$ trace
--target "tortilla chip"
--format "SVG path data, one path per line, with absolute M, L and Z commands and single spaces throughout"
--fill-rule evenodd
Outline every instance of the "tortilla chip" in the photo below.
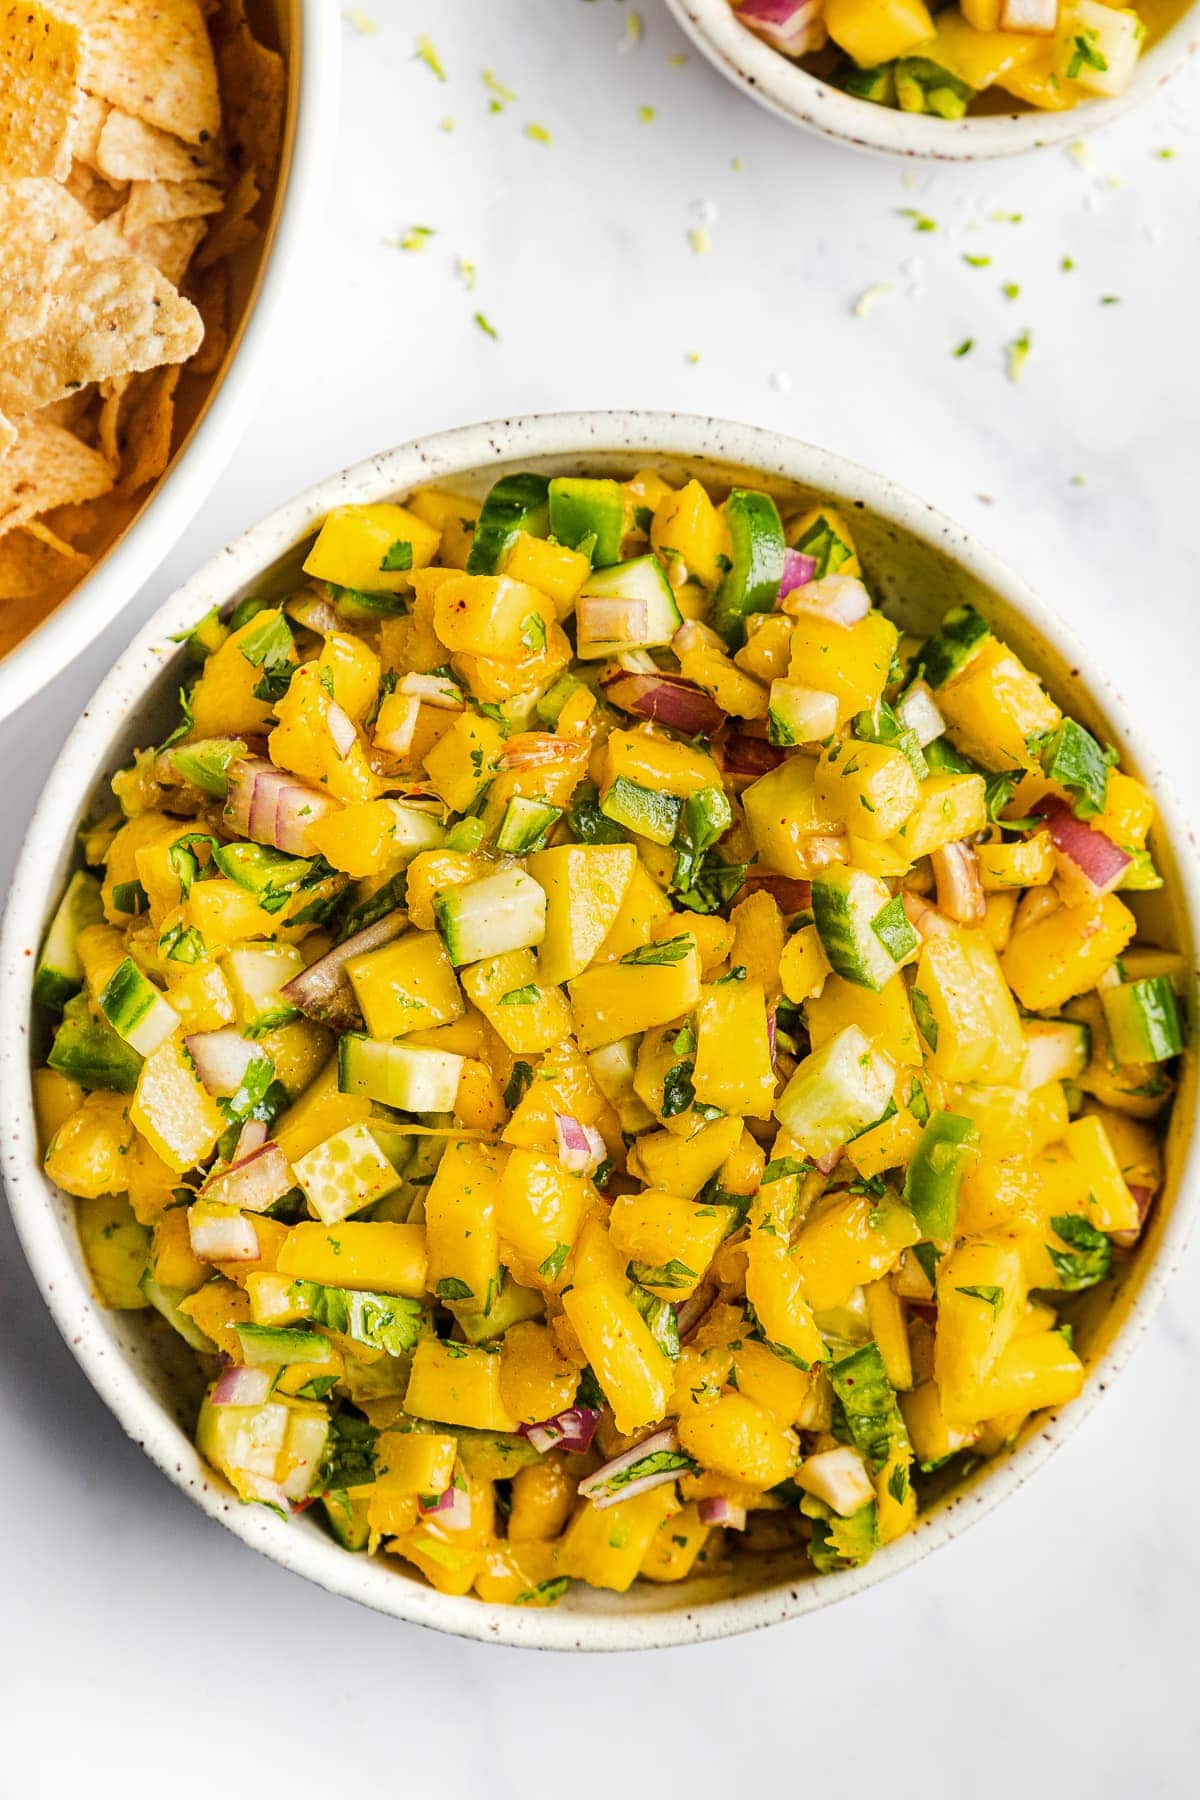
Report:
M 96 432 L 96 446 L 114 471 L 114 480 L 121 461 L 120 436 L 120 416 L 126 393 L 133 377 L 123 375 L 100 385 L 100 404 Z
M 208 182 L 193 180 L 179 182 L 135 181 L 130 184 L 127 203 L 122 218 L 122 230 L 130 239 L 146 226 L 184 219 L 192 219 L 216 213 L 222 209 L 223 197 L 219 188 Z
M 88 385 L 39 410 L 39 420 L 63 426 L 86 443 L 94 443 L 96 432 L 96 418 L 87 416 L 98 414 L 97 398 L 98 388 Z
M 78 550 L 39 523 L 13 531 L 0 540 L 0 602 L 35 599 L 56 600 L 88 570 L 94 560 L 89 554 Z M 7 633 L 12 624 L 6 604 L 3 626 Z
M 82 51 L 80 34 L 72 23 L 45 11 L 36 0 L 0 0 L 0 171 L 6 182 L 28 177 L 64 179 L 70 167 L 72 124 L 82 97 L 79 81 Z
M 16 426 L 0 413 L 0 461 L 4 458 L 17 440 L 18 434 Z
M 79 106 L 74 118 L 70 141 L 71 156 L 74 160 L 82 162 L 94 169 L 98 168 L 98 155 L 100 138 L 111 110 L 105 101 L 85 92 L 81 92 Z
M 287 78 L 285 65 L 279 53 L 259 43 L 246 20 L 243 0 L 226 0 L 219 23 L 214 21 L 213 32 L 222 93 L 224 97 L 226 138 L 235 169 L 257 173 L 262 189 L 270 189 L 277 176 L 282 147 Z
M 179 182 L 221 176 L 224 164 L 223 153 L 215 139 L 200 145 L 190 145 L 177 138 L 117 109 L 111 109 L 97 141 L 95 163 L 100 172 L 113 182 L 138 180 Z
M 126 236 L 125 240 L 130 249 L 160 272 L 174 286 L 181 281 L 206 230 L 204 219 L 183 219 L 149 224 Z
M 221 214 L 210 232 L 202 253 L 197 257 L 197 267 L 202 270 L 224 259 L 254 240 L 260 234 L 250 216 L 262 195 L 254 170 L 244 170 L 227 196 Z
M 228 324 L 230 291 L 227 265 L 220 264 L 200 273 L 194 283 L 192 297 L 201 315 L 204 327 L 204 338 L 199 350 L 188 365 L 188 373 L 203 375 L 215 372 L 224 360 L 229 340 Z
M 169 365 L 134 378 L 121 421 L 121 455 L 120 492 L 132 493 L 158 479 L 166 469 L 171 456 L 174 415 L 174 400 L 180 374 L 180 365 Z
M 46 179 L 31 179 L 0 186 L 0 242 L 5 248 L 0 260 L 0 341 L 36 331 L 50 307 L 53 289 L 61 282 L 63 270 L 92 224 L 89 213 L 61 186 Z
M 0 465 L 0 535 L 9 532 L 54 507 L 68 503 L 94 499 L 112 487 L 113 473 L 105 459 L 64 428 L 31 418 L 20 425 L 17 439 Z
M 203 327 L 197 310 L 149 263 L 129 257 L 82 264 L 61 292 L 53 294 L 48 312 L 36 332 L 18 342 L 0 346 L 0 408 L 11 413 L 28 413 L 88 383 L 189 358 L 199 346 Z M 176 232 L 202 223 L 185 221 L 155 230 Z
M 128 196 L 129 184 L 112 185 L 84 161 L 80 160 L 73 163 L 64 185 L 67 191 L 88 213 L 93 222 L 99 222 L 109 217 L 123 206 Z
M 85 37 L 81 85 L 118 108 L 196 145 L 218 135 L 221 113 L 214 60 L 202 10 L 195 0 L 55 0 L 56 9 L 82 29 Z

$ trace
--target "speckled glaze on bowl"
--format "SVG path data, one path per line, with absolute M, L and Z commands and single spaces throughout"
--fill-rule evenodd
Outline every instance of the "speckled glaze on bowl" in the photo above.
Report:
M 252 417 L 281 313 L 291 289 L 294 259 L 310 220 L 315 219 L 330 166 L 340 74 L 341 28 L 337 7 L 328 0 L 264 0 L 259 10 L 273 18 L 289 66 L 284 141 L 273 211 L 261 250 L 235 281 L 235 328 L 224 363 L 182 445 L 132 520 L 73 591 L 0 660 L 0 721 L 16 711 L 94 640 L 151 575 L 207 498 Z
M 1127 91 L 1117 99 L 1089 101 L 1060 113 L 1023 110 L 951 121 L 898 111 L 850 96 L 792 62 L 739 23 L 727 0 L 666 0 L 678 23 L 719 71 L 768 109 L 791 122 L 865 151 L 935 160 L 976 160 L 1026 152 L 1072 141 L 1111 122 L 1142 101 L 1179 70 L 1200 46 L 1200 6 L 1194 5 L 1143 54 Z
M 1109 1307 L 1079 1325 L 1090 1372 L 1085 1393 L 1060 1416 L 1047 1415 L 1010 1451 L 932 1507 L 912 1534 L 878 1553 L 864 1568 L 816 1579 L 801 1555 L 745 1562 L 732 1573 L 672 1586 L 640 1585 L 624 1596 L 575 1589 L 552 1610 L 507 1608 L 435 1593 L 395 1558 L 354 1556 L 340 1549 L 309 1514 L 284 1522 L 264 1508 L 239 1505 L 227 1485 L 201 1462 L 188 1435 L 196 1398 L 190 1356 L 153 1315 L 108 1313 L 95 1304 L 81 1260 L 71 1202 L 44 1178 L 37 1153 L 29 1068 L 44 1046 L 30 1000 L 36 950 L 72 858 L 73 828 L 135 745 L 162 738 L 185 671 L 185 650 L 171 638 L 215 606 L 224 606 L 295 567 L 321 518 L 336 504 L 394 499 L 427 482 L 479 493 L 508 469 L 624 475 L 648 465 L 680 480 L 693 474 L 716 485 L 753 480 L 793 507 L 822 495 L 849 512 L 867 572 L 884 602 L 912 623 L 929 625 L 952 600 L 974 600 L 1049 681 L 1058 699 L 1121 748 L 1123 757 L 1154 788 L 1163 824 L 1154 852 L 1168 879 L 1155 928 L 1194 958 L 1200 896 L 1190 834 L 1106 677 L 1030 590 L 969 534 L 888 480 L 824 451 L 764 430 L 698 417 L 632 412 L 540 416 L 467 427 L 414 442 L 360 463 L 290 502 L 211 561 L 169 599 L 122 656 L 68 739 L 35 811 L 12 886 L 0 944 L 0 1117 L 4 1118 L 3 1173 L 16 1225 L 34 1275 L 68 1346 L 126 1431 L 202 1510 L 274 1560 L 329 1589 L 396 1617 L 476 1639 L 538 1648 L 596 1650 L 664 1647 L 736 1634 L 819 1609 L 906 1568 L 954 1536 L 1031 1474 L 1098 1398 L 1128 1356 L 1178 1262 L 1196 1199 L 1191 1136 L 1196 1107 L 1195 1072 L 1189 1057 L 1174 1115 L 1166 1191 Z

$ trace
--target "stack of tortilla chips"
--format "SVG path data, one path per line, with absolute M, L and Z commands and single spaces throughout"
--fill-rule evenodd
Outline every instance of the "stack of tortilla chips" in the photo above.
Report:
M 0 0 L 0 654 L 6 652 L 69 592 L 146 499 L 171 457 L 181 372 L 211 379 L 223 362 L 228 340 L 229 260 L 256 243 L 277 174 L 283 133 L 285 70 L 279 54 L 257 41 L 239 0 L 57 0 Z

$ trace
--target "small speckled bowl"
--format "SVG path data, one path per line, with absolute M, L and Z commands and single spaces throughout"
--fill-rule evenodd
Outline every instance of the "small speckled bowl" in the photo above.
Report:
M 898 111 L 849 96 L 790 60 L 740 24 L 728 0 L 666 0 L 677 21 L 717 69 L 765 107 L 792 122 L 855 147 L 876 152 L 936 160 L 977 160 L 1067 143 L 1108 124 L 1145 99 L 1175 73 L 1200 46 L 1200 6 L 1192 6 L 1142 55 L 1128 90 L 1117 99 L 1090 101 L 1058 113 L 1022 110 L 952 121 Z
M 201 1462 L 190 1438 L 198 1391 L 190 1355 L 154 1314 L 105 1312 L 93 1298 L 79 1250 L 71 1200 L 47 1182 L 39 1164 L 29 1069 L 45 1053 L 46 1025 L 31 1005 L 31 981 L 38 946 L 72 860 L 74 830 L 135 746 L 161 740 L 173 719 L 187 654 L 174 637 L 216 605 L 223 607 L 296 567 L 323 516 L 335 505 L 398 498 L 426 482 L 480 494 L 506 470 L 627 475 L 648 465 L 679 481 L 693 475 L 720 488 L 740 480 L 764 486 L 791 510 L 824 496 L 849 513 L 865 568 L 881 600 L 907 624 L 927 629 L 952 601 L 972 600 L 1048 682 L 1060 702 L 1121 748 L 1123 759 L 1153 787 L 1163 821 L 1153 849 L 1167 882 L 1145 924 L 1194 959 L 1200 896 L 1189 831 L 1105 674 L 1025 585 L 967 533 L 884 477 L 776 433 L 699 417 L 616 412 L 535 417 L 472 426 L 408 444 L 337 475 L 289 503 L 220 554 L 168 600 L 120 659 L 67 740 L 34 815 L 12 885 L 0 943 L 0 1104 L 4 1182 L 25 1253 L 59 1329 L 97 1391 L 127 1431 L 202 1510 L 280 1563 L 329 1589 L 396 1617 L 474 1638 L 539 1648 L 600 1650 L 661 1647 L 732 1635 L 818 1609 L 912 1565 L 1010 1493 L 1084 1416 L 1128 1357 L 1179 1259 L 1196 1197 L 1192 1132 L 1197 1093 L 1192 1057 L 1187 1058 L 1167 1152 L 1168 1177 L 1145 1237 L 1108 1299 L 1084 1308 L 1076 1329 L 1090 1369 L 1086 1392 L 1060 1416 L 1042 1415 L 1014 1448 L 932 1505 L 915 1530 L 858 1570 L 816 1579 L 802 1555 L 742 1561 L 729 1573 L 668 1587 L 644 1583 L 622 1596 L 576 1588 L 553 1609 L 504 1608 L 434 1592 L 395 1558 L 355 1556 L 340 1549 L 309 1513 L 286 1523 L 262 1507 L 240 1505 L 224 1482 Z

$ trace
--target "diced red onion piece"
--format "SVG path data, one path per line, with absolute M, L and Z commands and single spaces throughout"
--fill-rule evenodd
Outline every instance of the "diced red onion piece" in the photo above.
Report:
M 702 1321 L 718 1299 L 720 1290 L 716 1283 L 706 1280 L 689 1296 L 676 1307 L 676 1325 L 681 1344 L 686 1343 L 697 1330 Z
M 658 674 L 658 667 L 651 653 L 647 650 L 637 649 L 622 652 L 614 658 L 617 669 L 624 672 L 634 674 Z
M 779 600 L 784 599 L 797 588 L 811 583 L 815 577 L 817 565 L 816 559 L 807 554 L 792 548 L 786 548 L 784 555 L 784 568 L 779 587 Z
M 301 1508 L 307 1499 L 319 1466 L 324 1445 L 323 1439 L 320 1444 L 295 1460 L 280 1485 L 285 1496 L 294 1508 Z M 293 1453 L 289 1445 L 289 1461 Z
M 339 808 L 339 802 L 258 757 L 249 757 L 230 765 L 228 794 L 223 815 L 225 822 L 235 834 L 298 856 L 314 854 L 308 833 L 319 818 Z
M 864 584 L 855 577 L 828 575 L 794 590 L 783 604 L 782 610 L 791 615 L 811 614 L 847 627 L 853 626 L 867 616 L 871 605 L 870 596 Z
M 790 915 L 811 910 L 812 893 L 811 882 L 807 879 L 788 877 L 783 875 L 750 871 L 747 876 L 743 891 L 747 893 L 764 892 L 770 894 L 785 915 Z
M 701 1524 L 716 1526 L 738 1531 L 745 1531 L 747 1522 L 747 1514 L 746 1509 L 723 1497 L 712 1496 L 701 1500 L 698 1505 L 698 1514 Z
M 342 759 L 348 756 L 357 741 L 357 732 L 354 723 L 339 704 L 335 701 L 330 701 L 326 710 L 326 723 L 337 754 Z
M 189 1239 L 194 1255 L 206 1261 L 228 1263 L 256 1261 L 260 1254 L 260 1246 L 254 1220 L 241 1213 L 231 1213 L 226 1216 L 197 1216 L 196 1207 L 191 1207 L 188 1221 Z M 202 1196 L 207 1200 L 216 1197 L 206 1193 Z
M 821 0 L 742 0 L 736 15 L 745 25 L 783 54 L 792 57 L 798 57 L 821 47 L 826 38 L 821 19 Z
M 261 1053 L 257 1046 L 231 1027 L 187 1035 L 184 1042 L 203 1084 L 211 1095 L 227 1097 L 236 1093 L 241 1084 L 248 1066 Z
M 1130 1248 L 1137 1242 L 1154 1199 L 1156 1190 L 1145 1186 L 1129 1184 L 1130 1192 L 1136 1204 L 1138 1213 L 1138 1223 L 1136 1227 L 1110 1233 L 1113 1243 L 1122 1248 Z
M 625 1452 L 606 1463 L 580 1483 L 578 1489 L 579 1497 L 590 1500 L 598 1509 L 612 1505 L 675 1479 L 679 1473 L 678 1469 L 664 1470 L 635 1479 L 612 1490 L 612 1481 L 645 1458 L 661 1452 L 675 1452 L 680 1447 L 675 1427 L 666 1427 L 652 1434 Z
M 1101 831 L 1076 818 L 1068 806 L 1060 800 L 1050 799 L 1039 805 L 1056 850 L 1072 865 L 1072 870 L 1079 875 L 1096 898 L 1109 893 L 1118 886 L 1133 859 Z
M 764 738 L 759 738 L 740 732 L 732 732 L 726 740 L 721 754 L 724 773 L 755 778 L 776 768 L 783 759 L 784 751 Z
M 462 690 L 457 684 L 445 677 L 427 673 L 409 672 L 402 676 L 397 685 L 397 692 L 416 698 L 419 702 L 443 710 L 462 710 L 465 704 Z
M 589 1175 L 606 1159 L 607 1149 L 604 1139 L 595 1127 L 584 1124 L 570 1115 L 556 1113 L 554 1117 L 557 1143 L 558 1159 L 569 1172 Z
M 221 1371 L 209 1395 L 210 1403 L 218 1405 L 258 1406 L 266 1402 L 270 1394 L 273 1378 L 272 1371 L 265 1367 L 250 1367 L 242 1365 L 230 1365 Z
M 840 1147 L 821 1158 L 815 1159 L 814 1164 L 816 1171 L 823 1175 L 829 1176 L 836 1167 L 841 1158 L 842 1148 Z
M 434 1499 L 424 1496 L 418 1498 L 418 1508 L 423 1519 L 436 1522 L 442 1529 L 452 1531 L 464 1531 L 471 1528 L 471 1502 L 469 1492 L 452 1485 Z
M 286 1515 L 292 1511 L 291 1500 L 285 1486 L 271 1479 L 243 1471 L 238 1471 L 238 1487 L 254 1500 L 268 1505 L 281 1511 Z
M 335 946 L 289 981 L 280 991 L 283 998 L 299 1008 L 308 1017 L 342 1031 L 356 1028 L 362 1024 L 360 1009 L 344 970 L 345 963 L 352 958 L 383 947 L 403 932 L 407 922 L 405 912 L 396 910 Z
M 977 856 L 972 846 L 964 840 L 939 847 L 932 852 L 931 861 L 936 883 L 938 909 L 949 918 L 965 926 L 976 926 L 983 922 L 986 912 L 986 901 L 981 882 Z
M 649 629 L 648 608 L 644 600 L 593 596 L 582 596 L 577 603 L 578 641 L 582 647 L 608 643 L 637 645 L 645 642 Z
M 306 628 L 322 635 L 343 630 L 344 622 L 326 593 L 314 586 L 299 595 L 288 599 L 284 608 L 287 615 Z
M 207 1179 L 199 1191 L 204 1200 L 237 1207 L 252 1214 L 263 1212 L 290 1191 L 295 1184 L 290 1163 L 277 1144 L 268 1143 L 241 1161 L 235 1162 Z
M 242 1127 L 232 1159 L 234 1163 L 240 1162 L 264 1146 L 268 1137 L 267 1125 L 263 1120 L 251 1118 L 246 1120 Z
M 902 726 L 913 731 L 922 748 L 944 734 L 946 728 L 944 719 L 937 706 L 930 688 L 923 680 L 917 680 L 910 685 L 896 710 Z
M 625 711 L 656 722 L 689 736 L 714 733 L 724 723 L 727 716 L 707 692 L 684 678 L 655 674 L 622 674 L 603 683 L 604 698 L 611 704 Z
M 556 1449 L 572 1452 L 583 1452 L 589 1449 L 601 1414 L 597 1409 L 575 1406 L 542 1421 L 520 1425 L 519 1432 L 541 1453 Z

